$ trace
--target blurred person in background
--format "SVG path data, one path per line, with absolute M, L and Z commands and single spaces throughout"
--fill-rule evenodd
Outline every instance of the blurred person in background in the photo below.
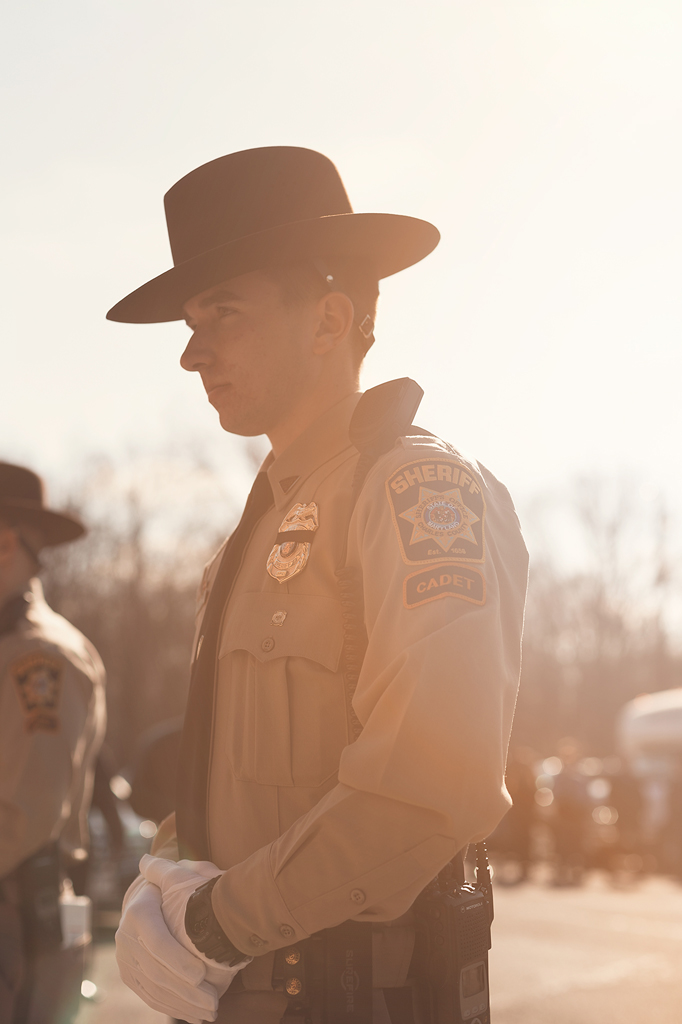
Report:
M 674 757 L 674 764 L 671 774 L 670 785 L 668 797 L 668 817 L 664 831 L 663 847 L 665 852 L 665 868 L 671 872 L 678 880 L 682 881 L 682 757 Z
M 39 577 L 41 549 L 74 541 L 86 531 L 75 517 L 47 508 L 42 479 L 24 467 L 0 462 L 0 1024 L 67 1024 L 78 1009 L 86 938 L 72 948 L 64 948 L 58 900 L 63 881 L 61 863 L 83 861 L 88 855 L 87 817 L 92 791 L 94 763 L 105 729 L 105 674 L 97 651 L 81 633 L 46 604 Z
M 119 871 L 126 848 L 126 838 L 117 806 L 119 802 L 111 787 L 112 778 L 117 778 L 113 756 L 105 743 L 100 749 L 94 765 L 91 804 L 91 811 L 95 809 L 99 811 L 106 830 L 108 855 Z M 84 859 L 67 861 L 64 865 L 66 872 L 72 881 L 74 892 L 78 895 L 84 895 L 89 891 L 93 864 L 93 856 Z M 92 829 L 92 814 L 89 823 Z M 125 888 L 130 882 L 129 876 Z
M 579 742 L 572 737 L 566 737 L 559 742 L 557 752 L 562 764 L 561 770 L 554 779 L 553 790 L 553 809 L 552 826 L 555 848 L 555 865 L 554 884 L 558 886 L 574 886 L 582 883 L 586 859 L 586 848 L 591 820 L 592 805 L 588 792 L 586 777 L 579 771 L 578 766 L 581 750 Z
M 633 881 L 642 871 L 644 863 L 642 855 L 643 845 L 643 819 L 644 801 L 639 779 L 632 773 L 627 763 L 615 756 L 604 760 L 607 778 L 611 786 L 608 802 L 617 812 L 617 841 L 611 861 L 614 877 L 623 882 Z
M 510 747 L 505 780 L 513 804 L 491 838 L 491 848 L 497 851 L 504 862 L 496 870 L 496 879 L 505 884 L 513 884 L 525 881 L 528 877 L 532 856 L 531 846 L 533 826 L 536 820 L 536 776 L 533 765 L 537 759 L 533 751 L 526 747 Z
M 503 774 L 519 673 L 528 558 L 510 495 L 490 472 L 412 422 L 421 390 L 412 382 L 393 382 L 360 396 L 359 368 L 373 340 L 378 281 L 423 259 L 439 241 L 434 225 L 405 216 L 354 214 L 337 170 L 327 158 L 308 149 L 276 147 L 231 154 L 192 171 L 165 195 L 166 212 L 175 267 L 124 298 L 107 315 L 120 322 L 186 321 L 192 333 L 181 363 L 198 374 L 225 430 L 244 436 L 267 434 L 272 444 L 236 530 L 206 569 L 199 593 L 191 683 L 180 754 L 177 812 L 164 822 L 126 898 L 116 944 L 121 977 L 152 1006 L 183 1019 L 273 1024 L 289 1013 L 310 1014 L 303 972 L 311 933 L 323 933 L 329 970 L 347 970 L 347 948 L 358 949 L 356 977 L 377 1021 L 412 1021 L 413 978 L 408 975 L 415 939 L 411 906 L 422 890 L 464 846 L 489 834 L 509 806 Z M 347 994 L 340 984 L 329 994 L 345 1004 Z

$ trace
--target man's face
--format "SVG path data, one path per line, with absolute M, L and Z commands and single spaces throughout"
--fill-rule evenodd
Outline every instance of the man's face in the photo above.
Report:
M 18 527 L 0 519 L 0 592 L 4 589 L 8 583 L 15 584 L 18 579 L 22 580 L 35 573 L 39 568 L 38 555 L 44 544 L 44 537 L 41 531 L 25 524 Z
M 316 324 L 316 312 L 312 304 L 300 306 L 285 304 L 280 285 L 265 272 L 257 271 L 228 280 L 193 297 L 185 303 L 186 320 L 193 333 L 181 359 L 183 369 L 199 372 L 210 403 L 218 412 L 221 425 L 226 431 L 246 436 L 269 433 L 288 417 L 312 382 L 318 369 L 312 349 Z

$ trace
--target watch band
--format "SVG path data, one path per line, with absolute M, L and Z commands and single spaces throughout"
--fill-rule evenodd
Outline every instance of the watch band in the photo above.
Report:
M 212 907 L 212 891 L 220 876 L 218 875 L 203 884 L 194 891 L 188 899 L 185 914 L 185 929 L 192 942 L 199 951 L 207 957 L 221 963 L 226 963 L 230 966 L 237 966 L 250 961 L 251 957 L 235 947 L 219 924 Z

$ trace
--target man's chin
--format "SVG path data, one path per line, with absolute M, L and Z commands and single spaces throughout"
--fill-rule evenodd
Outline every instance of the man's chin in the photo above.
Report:
M 266 432 L 266 428 L 255 424 L 251 421 L 234 415 L 234 410 L 217 410 L 221 427 L 226 432 L 239 436 L 251 437 L 260 435 Z
M 213 393 L 209 395 L 209 402 L 218 414 L 220 424 L 223 430 L 227 432 L 241 435 L 243 432 L 241 428 L 241 422 L 242 418 L 235 409 L 233 404 L 224 401 L 220 403 L 218 392 L 222 389 L 216 389 Z

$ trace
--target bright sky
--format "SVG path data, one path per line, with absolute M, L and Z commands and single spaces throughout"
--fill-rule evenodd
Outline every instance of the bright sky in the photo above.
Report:
M 682 151 L 682 7 L 677 0 L 379 0 L 255 0 L 238 4 L 215 0 L 24 0 L 4 7 L 0 186 L 2 287 L 4 318 L 0 414 L 0 456 L 34 464 L 58 493 L 90 453 L 171 447 L 211 453 L 245 487 L 245 463 L 207 405 L 198 379 L 177 365 L 187 334 L 185 325 L 129 326 L 105 322 L 106 309 L 126 293 L 171 265 L 162 205 L 162 194 L 184 173 L 215 156 L 253 146 L 285 144 L 317 148 L 336 161 L 356 210 L 413 214 L 436 222 L 444 239 L 431 258 L 383 284 L 376 346 L 367 364 L 364 385 L 409 374 L 426 389 L 419 422 L 476 455 L 506 482 L 521 504 L 580 475 L 619 477 L 669 494 L 673 505 L 682 506 L 680 463 Z

